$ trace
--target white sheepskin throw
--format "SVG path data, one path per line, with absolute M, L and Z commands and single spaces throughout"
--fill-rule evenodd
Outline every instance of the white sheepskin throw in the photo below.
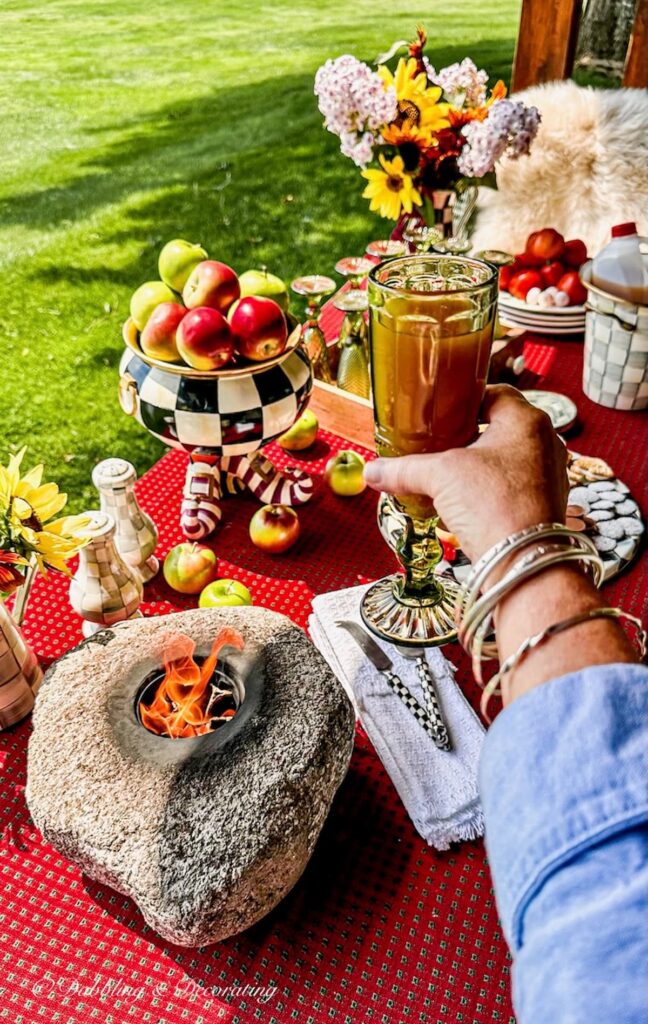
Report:
M 494 248 L 516 253 L 521 251 L 530 232 L 548 226 L 557 229 L 568 239 L 582 238 L 591 257 L 609 241 L 611 225 L 635 220 L 640 234 L 648 235 L 648 90 L 638 89 L 605 90 L 580 87 L 570 80 L 532 87 L 515 96 L 537 107 L 542 114 L 542 123 L 529 155 L 516 160 L 504 159 L 497 168 L 498 190 L 480 188 L 479 209 L 473 241 L 475 250 Z

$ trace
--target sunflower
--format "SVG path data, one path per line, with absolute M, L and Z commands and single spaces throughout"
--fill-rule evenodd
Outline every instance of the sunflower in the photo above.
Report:
M 439 102 L 442 92 L 440 87 L 430 86 L 426 74 L 418 71 L 416 58 L 400 59 L 394 74 L 384 65 L 378 69 L 386 88 L 393 87 L 397 98 L 398 114 L 387 128 L 407 133 L 416 133 L 417 139 L 409 138 L 405 141 L 421 141 L 428 146 L 432 141 L 435 132 L 449 125 L 448 115 L 450 108 L 448 104 Z M 387 139 L 383 130 L 382 134 L 386 141 L 392 141 Z
M 53 521 L 40 531 L 27 534 L 25 539 L 33 552 L 40 571 L 45 575 L 50 568 L 70 576 L 70 571 L 66 563 L 71 558 L 87 543 L 88 538 L 84 536 L 84 531 L 90 522 L 90 517 L 86 515 L 65 516 Z
M 419 205 L 423 202 L 421 196 L 414 185 L 412 176 L 406 173 L 402 156 L 396 156 L 390 162 L 382 154 L 378 157 L 383 170 L 373 169 L 362 171 L 362 175 L 367 179 L 368 183 L 363 193 L 363 197 L 370 199 L 370 209 L 374 211 L 379 210 L 381 216 L 394 220 L 398 219 L 402 210 L 411 214 L 414 204 Z
M 15 592 L 25 581 L 25 570 L 29 563 L 27 559 L 15 552 L 0 550 L 0 593 L 8 597 Z
M 7 467 L 0 465 L 0 532 L 4 550 L 2 552 L 6 573 L 10 563 L 24 565 L 24 561 L 17 562 L 7 556 L 10 551 L 24 558 L 35 558 L 41 572 L 45 573 L 49 567 L 68 573 L 66 562 L 87 542 L 81 533 L 90 520 L 87 516 L 71 516 L 52 519 L 66 504 L 67 495 L 60 492 L 56 483 L 42 483 L 43 468 L 40 464 L 21 476 L 21 466 L 26 448 L 9 458 Z

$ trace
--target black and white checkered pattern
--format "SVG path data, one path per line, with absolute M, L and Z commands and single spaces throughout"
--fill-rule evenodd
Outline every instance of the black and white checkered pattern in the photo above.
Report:
M 638 410 L 648 408 L 648 308 L 634 305 L 592 289 L 588 293 L 588 310 L 586 317 L 583 387 L 585 394 L 592 400 L 606 407 L 624 410 Z
M 421 726 L 441 749 L 449 749 L 449 741 L 447 732 L 444 725 L 441 732 L 434 721 L 405 684 L 401 681 L 400 677 L 390 670 L 382 670 L 381 674 L 391 688 L 399 697 Z
M 124 354 L 120 367 L 120 374 L 129 374 L 135 381 L 137 392 L 136 419 L 155 436 L 170 446 L 192 452 L 224 456 L 248 455 L 288 430 L 304 407 L 312 388 L 312 372 L 307 356 L 297 347 L 282 363 L 254 373 L 234 377 L 218 376 L 205 380 L 181 376 L 149 365 L 128 350 Z

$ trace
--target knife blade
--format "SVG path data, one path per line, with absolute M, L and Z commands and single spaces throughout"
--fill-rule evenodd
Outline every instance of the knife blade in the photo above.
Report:
M 450 750 L 449 739 L 446 729 L 440 731 L 437 725 L 430 717 L 425 709 L 393 670 L 393 663 L 389 657 L 383 650 L 361 626 L 351 620 L 337 620 L 336 625 L 349 633 L 370 661 L 409 710 L 419 724 L 433 740 L 436 746 L 443 750 Z

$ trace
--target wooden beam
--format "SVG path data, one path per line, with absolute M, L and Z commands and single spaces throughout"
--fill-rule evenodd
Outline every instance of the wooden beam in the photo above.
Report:
M 549 81 L 568 78 L 572 71 L 581 12 L 581 0 L 522 0 L 521 16 L 512 75 L 512 91 L 519 91 L 529 86 Z
M 629 87 L 644 88 L 648 87 L 648 0 L 638 0 L 635 15 L 635 19 L 628 49 L 624 72 L 623 85 Z

